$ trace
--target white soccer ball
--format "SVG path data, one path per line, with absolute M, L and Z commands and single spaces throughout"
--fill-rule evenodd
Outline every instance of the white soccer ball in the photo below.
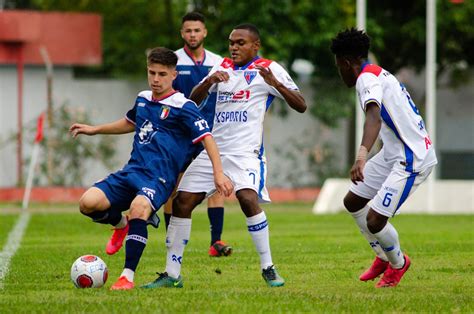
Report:
M 108 276 L 108 271 L 107 267 L 105 263 L 102 259 L 97 256 L 93 255 L 85 255 L 78 258 L 73 264 L 71 268 L 71 279 L 77 288 L 98 288 L 103 286 L 107 280 Z

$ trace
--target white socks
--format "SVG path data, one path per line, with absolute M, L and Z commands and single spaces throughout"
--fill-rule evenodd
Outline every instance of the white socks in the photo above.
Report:
M 255 245 L 256 249 L 260 256 L 261 269 L 265 269 L 269 266 L 273 265 L 270 248 L 269 239 L 269 230 L 267 221 L 265 213 L 263 211 L 255 216 L 245 218 L 248 228 L 249 232 Z
M 378 257 L 384 261 L 388 261 L 387 257 L 384 251 L 380 245 L 376 237 L 368 230 L 367 223 L 367 216 L 369 208 L 367 205 L 365 207 L 356 212 L 350 212 L 359 228 L 362 234 L 366 239 L 369 243 L 371 247 Z
M 378 241 L 383 249 L 392 267 L 398 269 L 403 267 L 405 260 L 402 252 L 401 252 L 398 234 L 395 228 L 388 221 L 386 225 L 380 232 L 373 235 Z
M 129 282 L 133 282 L 134 280 L 134 271 L 128 268 L 124 268 L 120 277 L 125 276 Z
M 167 232 L 166 238 L 167 254 L 166 267 L 165 271 L 167 272 L 169 276 L 177 279 L 180 275 L 182 259 L 185 247 L 188 242 L 190 237 L 191 227 L 191 218 L 180 218 L 171 216 L 170 221 Z

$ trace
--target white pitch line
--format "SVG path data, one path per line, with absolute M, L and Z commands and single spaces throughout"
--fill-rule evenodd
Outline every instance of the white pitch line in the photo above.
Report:
M 4 288 L 4 280 L 9 270 L 9 266 L 11 259 L 14 255 L 19 247 L 25 231 L 28 225 L 30 217 L 30 213 L 25 211 L 21 213 L 19 218 L 16 224 L 10 232 L 6 243 L 0 253 L 0 290 Z

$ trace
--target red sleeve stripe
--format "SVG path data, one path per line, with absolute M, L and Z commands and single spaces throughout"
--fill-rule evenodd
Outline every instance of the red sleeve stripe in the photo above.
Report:
M 203 134 L 198 137 L 191 142 L 194 144 L 195 144 L 202 141 L 205 137 L 210 136 L 212 136 L 211 132 L 207 132 Z

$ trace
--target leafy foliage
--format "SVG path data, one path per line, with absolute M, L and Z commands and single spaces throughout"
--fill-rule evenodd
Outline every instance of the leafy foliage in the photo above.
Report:
M 255 0 L 250 3 L 245 1 L 215 0 L 131 0 L 127 1 L 105 0 L 100 1 L 88 0 L 75 1 L 61 0 L 16 0 L 17 8 L 63 11 L 96 12 L 103 15 L 103 43 L 104 61 L 102 66 L 94 69 L 79 69 L 76 73 L 139 78 L 143 75 L 145 63 L 144 55 L 147 48 L 155 46 L 166 46 L 173 49 L 181 47 L 182 43 L 179 33 L 182 14 L 193 9 L 203 12 L 207 18 L 208 35 L 205 47 L 227 56 L 227 40 L 229 33 L 235 25 L 250 21 L 258 26 L 262 35 L 262 55 L 286 64 L 289 70 L 296 59 L 306 59 L 313 63 L 316 91 L 326 91 L 336 97 L 326 102 L 327 97 L 315 99 L 313 114 L 329 126 L 336 126 L 338 118 L 349 116 L 354 101 L 348 101 L 351 95 L 342 84 L 333 84 L 337 79 L 337 74 L 329 47 L 331 38 L 341 29 L 355 25 L 355 0 L 328 1 L 320 0 Z M 398 2 L 367 0 L 367 29 L 373 41 L 372 50 L 382 65 L 393 73 L 404 67 L 412 67 L 420 71 L 425 63 L 425 47 L 426 1 L 402 0 Z M 466 82 L 466 73 L 474 64 L 474 1 L 464 1 L 457 4 L 445 0 L 437 1 L 438 23 L 438 73 L 450 70 L 453 84 Z M 15 8 L 15 1 L 7 1 L 7 6 Z M 344 95 L 347 101 L 334 105 Z
M 53 114 L 53 120 L 55 123 L 51 131 L 45 133 L 45 137 L 41 143 L 42 152 L 43 152 L 39 165 L 40 172 L 36 179 L 38 185 L 44 185 L 48 183 L 48 161 L 47 159 L 48 141 L 52 141 L 53 152 L 52 157 L 54 167 L 52 170 L 52 184 L 60 186 L 83 186 L 83 176 L 86 172 L 86 168 L 89 161 L 98 161 L 108 169 L 113 169 L 116 165 L 114 158 L 116 152 L 115 147 L 115 139 L 111 136 L 103 136 L 95 137 L 79 136 L 74 140 L 69 133 L 69 127 L 75 122 L 79 121 L 86 124 L 92 124 L 91 117 L 91 113 L 80 107 L 74 107 L 63 104 L 56 109 Z M 30 138 L 34 134 L 35 128 L 30 128 Z M 24 162 L 25 168 L 30 162 Z

